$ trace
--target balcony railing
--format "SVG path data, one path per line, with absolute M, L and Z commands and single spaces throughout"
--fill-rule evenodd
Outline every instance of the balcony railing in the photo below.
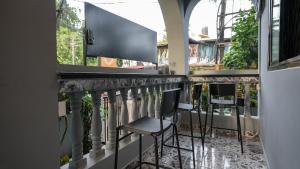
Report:
M 93 105 L 93 109 L 91 127 L 91 132 L 92 148 L 89 154 L 90 158 L 95 159 L 104 155 L 104 149 L 111 151 L 115 148 L 115 140 L 116 126 L 120 124 L 125 124 L 131 121 L 145 116 L 158 117 L 160 108 L 160 94 L 161 90 L 169 89 L 178 87 L 178 84 L 187 80 L 184 76 L 155 75 L 127 74 L 99 74 L 91 73 L 87 74 L 79 73 L 60 73 L 59 86 L 59 92 L 66 93 L 70 99 L 70 106 L 72 114 L 71 130 L 72 152 L 72 159 L 69 164 L 69 168 L 82 168 L 87 165 L 87 160 L 83 154 L 83 131 L 82 133 L 83 124 L 80 112 L 82 99 L 85 94 L 91 94 Z M 109 110 L 105 119 L 104 141 L 100 139 L 103 131 L 101 122 L 103 118 L 100 114 L 101 99 L 105 109 Z M 131 104 L 130 108 L 127 106 L 128 98 L 130 98 Z M 102 97 L 104 92 L 107 96 Z M 127 134 L 124 130 L 123 135 Z M 130 113 L 127 109 L 131 109 Z M 130 142 L 130 138 L 126 140 Z M 106 146 L 102 146 L 104 142 Z
M 121 125 L 145 116 L 155 117 L 159 117 L 161 91 L 168 89 L 177 88 L 179 83 L 185 83 L 183 93 L 180 100 L 184 102 L 189 102 L 193 82 L 210 83 L 222 82 L 231 83 L 240 83 L 244 85 L 245 109 L 245 117 L 251 117 L 250 112 L 250 85 L 258 84 L 258 76 L 256 73 L 252 74 L 206 74 L 190 76 L 162 75 L 131 74 L 95 73 L 87 73 L 77 72 L 73 73 L 60 72 L 58 81 L 59 87 L 59 92 L 67 94 L 70 99 L 70 109 L 72 113 L 71 125 L 72 159 L 69 164 L 62 166 L 62 168 L 90 168 L 101 162 L 105 158 L 112 154 L 115 147 L 116 126 Z M 88 155 L 83 155 L 83 122 L 80 114 L 82 99 L 85 94 L 90 94 L 92 98 L 93 107 L 90 136 L 92 141 L 92 147 Z M 136 140 L 135 135 L 126 138 L 124 145 L 128 145 Z M 225 115 L 224 110 L 220 108 L 219 116 L 229 118 L 231 115 Z M 101 117 L 100 111 L 105 111 L 105 117 Z M 125 135 L 127 134 L 124 130 L 121 134 Z

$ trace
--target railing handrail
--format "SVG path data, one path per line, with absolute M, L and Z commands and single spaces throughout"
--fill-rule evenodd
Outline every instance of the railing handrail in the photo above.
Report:
M 189 77 L 259 77 L 259 73 L 258 70 L 252 69 L 248 69 L 250 70 L 222 70 L 218 71 L 210 70 L 204 70 L 200 72 L 202 73 L 192 74 L 194 75 L 189 75 Z

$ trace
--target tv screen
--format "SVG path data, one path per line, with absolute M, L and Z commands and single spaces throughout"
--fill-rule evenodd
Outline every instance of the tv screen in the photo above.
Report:
M 85 3 L 85 25 L 87 34 L 86 37 L 86 55 L 89 57 L 105 56 L 106 57 L 116 58 L 139 61 L 157 63 L 157 55 L 156 51 L 157 47 L 157 33 L 147 28 L 114 14 L 88 3 Z

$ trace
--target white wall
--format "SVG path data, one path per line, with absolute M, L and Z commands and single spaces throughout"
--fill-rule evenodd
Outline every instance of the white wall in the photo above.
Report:
M 1 36 L 0 45 L 1 50 L 0 73 L 0 89 L 1 93 L 0 98 L 0 131 L 1 135 L 0 144 L 0 169 L 54 169 L 59 167 L 59 155 L 57 107 L 56 62 L 55 17 L 55 0 L 27 0 L 23 1 L 11 0 L 1 2 L 0 9 L 1 26 L 0 27 Z
M 300 163 L 300 130 L 300 88 L 300 67 L 275 71 L 267 71 L 268 59 L 268 18 L 269 20 L 268 11 L 268 5 L 267 3 L 261 20 L 262 33 L 261 42 L 261 94 L 260 98 L 261 102 L 261 108 L 259 112 L 261 113 L 261 122 L 262 138 L 265 150 L 268 160 L 271 169 L 299 169 Z

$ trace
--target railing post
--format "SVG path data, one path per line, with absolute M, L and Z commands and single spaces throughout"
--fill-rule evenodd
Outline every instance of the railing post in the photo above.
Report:
M 128 93 L 128 89 L 123 88 L 123 89 L 120 90 L 122 100 L 121 109 L 121 125 L 123 125 L 128 124 L 129 120 L 128 107 L 127 108 Z M 130 137 L 126 137 L 125 139 L 126 141 L 130 141 Z M 123 131 L 123 135 L 125 135 L 129 132 L 127 131 Z
M 82 98 L 84 94 L 84 92 L 74 92 L 69 94 L 70 98 L 70 103 L 72 114 L 72 126 L 71 130 L 72 148 L 72 160 L 69 165 L 69 169 L 74 169 L 83 168 L 86 164 L 86 158 L 83 158 L 83 128 L 81 115 L 80 111 L 81 111 Z
M 132 104 L 132 119 L 133 121 L 138 119 L 139 117 L 138 104 L 137 106 L 138 102 L 137 104 L 138 96 L 138 88 L 134 87 L 135 88 L 131 88 Z
M 114 150 L 115 146 L 116 131 L 117 123 L 116 103 L 116 90 L 113 89 L 108 91 L 108 108 L 109 106 L 108 113 L 108 141 L 106 145 L 106 148 L 111 151 Z
M 147 90 L 145 89 L 148 89 L 144 86 L 142 87 L 141 88 L 141 102 L 140 111 L 141 117 L 145 117 L 148 116 L 147 105 L 147 96 L 146 98 L 147 94 Z
M 223 116 L 224 116 L 224 105 L 220 104 L 222 105 L 219 105 L 220 115 Z M 221 97 L 218 99 L 223 100 L 224 100 L 224 97 Z
M 105 151 L 106 150 L 102 149 L 101 139 L 102 125 L 102 121 L 100 112 L 101 96 L 101 92 L 99 91 L 93 91 L 89 93 L 91 93 L 93 106 L 93 111 L 91 125 L 91 132 L 92 148 L 90 151 L 90 157 L 95 158 L 100 157 L 98 156 L 104 155 Z
M 155 88 L 155 118 L 159 118 L 160 112 L 160 85 L 156 85 Z
M 131 120 L 134 121 L 138 119 L 139 119 L 138 100 L 137 102 L 138 98 L 138 88 L 134 87 L 135 88 L 131 88 L 132 105 L 132 109 L 130 110 L 132 110 L 131 114 L 132 112 L 131 116 L 132 116 Z M 139 136 L 136 134 L 131 135 L 132 137 L 133 138 Z
M 251 116 L 250 111 L 250 85 L 249 83 L 245 83 L 244 85 L 245 89 L 244 104 L 245 105 L 244 110 L 244 115 L 245 117 L 249 117 Z
M 148 89 L 149 94 L 148 103 L 148 108 L 149 116 L 151 117 L 155 117 L 155 111 L 154 102 L 155 98 L 154 93 L 154 86 L 149 86 Z
M 245 90 L 244 101 L 244 131 L 243 129 L 244 136 L 246 133 L 246 124 L 247 118 L 248 120 L 251 116 L 250 109 L 250 85 L 249 83 L 245 83 L 244 86 Z
M 187 83 L 187 88 L 188 92 L 187 97 L 187 102 L 190 103 L 192 102 L 192 84 L 189 80 Z

